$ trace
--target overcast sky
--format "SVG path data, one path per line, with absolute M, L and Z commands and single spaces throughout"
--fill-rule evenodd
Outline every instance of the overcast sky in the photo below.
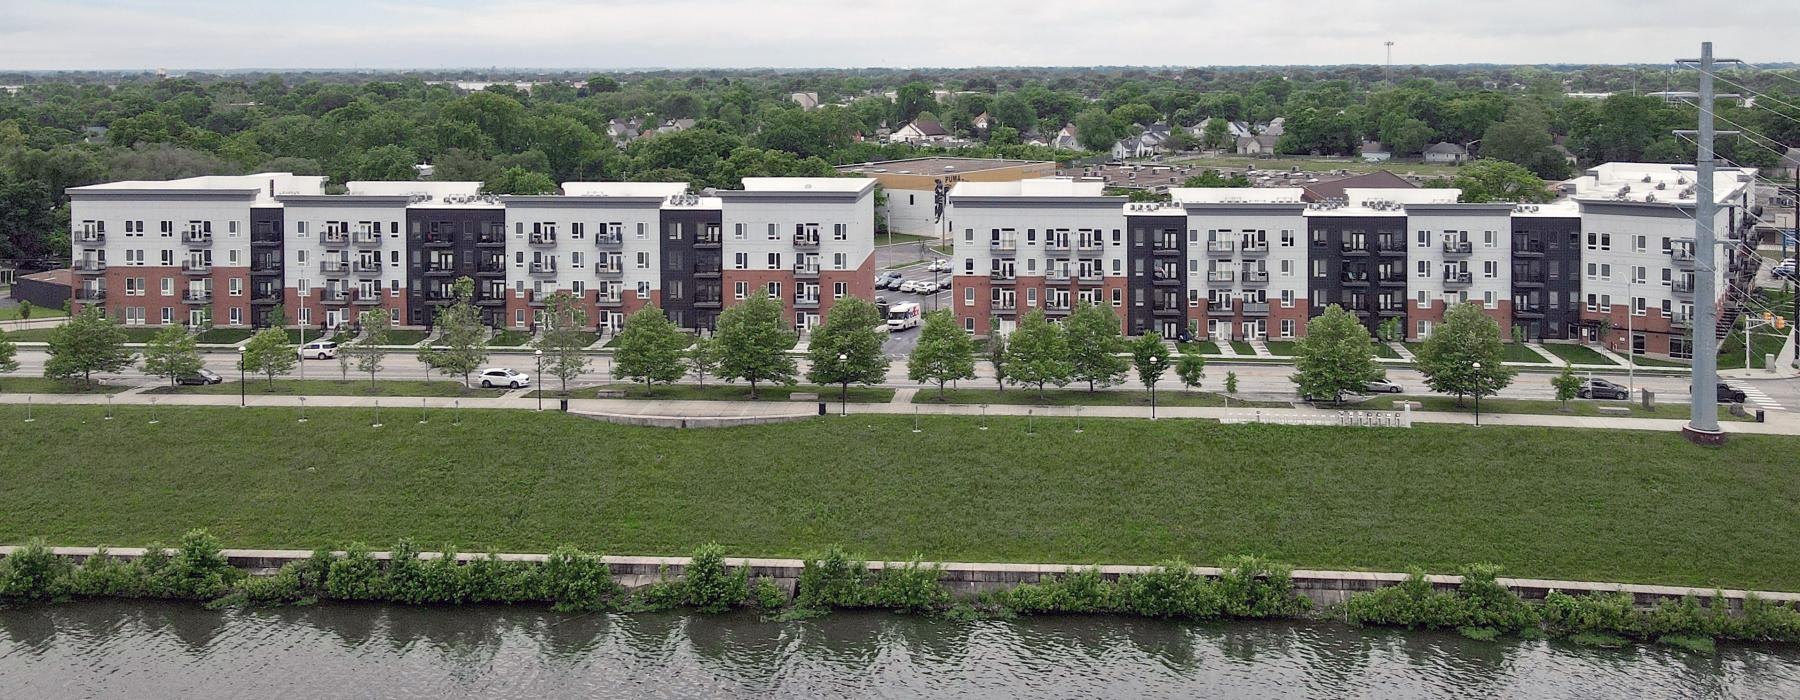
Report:
M 1381 63 L 1384 41 L 1393 40 L 1396 65 L 1460 63 L 1658 63 L 1697 53 L 1698 41 L 1712 39 L 1721 54 L 1757 62 L 1800 60 L 1790 40 L 1800 23 L 1800 0 L 1740 0 L 1724 3 L 1659 0 L 1229 0 L 1174 0 L 1128 3 L 1103 0 L 978 0 L 967 2 L 904 0 L 479 0 L 0 0 L 0 69 L 551 67 L 555 68 L 732 67 L 935 67 L 1035 65 L 1238 65 Z

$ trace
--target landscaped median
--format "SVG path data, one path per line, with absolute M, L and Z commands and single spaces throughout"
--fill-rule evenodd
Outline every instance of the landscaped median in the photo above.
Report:
M 904 560 L 918 554 L 945 561 L 1153 563 L 1175 557 L 1205 565 L 1247 552 L 1311 569 L 1453 571 L 1467 562 L 1495 562 L 1512 576 L 1800 591 L 1800 550 L 1792 546 L 1800 489 L 1791 469 L 1800 439 L 1744 434 L 1717 448 L 1696 447 L 1674 433 L 1421 425 L 1408 430 L 1084 419 L 1080 434 L 1068 418 L 990 417 L 985 424 L 959 416 L 915 416 L 857 415 L 704 432 L 609 425 L 555 412 L 437 409 L 374 429 L 372 409 L 309 408 L 302 424 L 294 408 L 115 406 L 108 422 L 105 406 L 39 405 L 30 430 L 9 430 L 0 469 L 0 543 L 21 544 L 38 535 L 58 544 L 174 542 L 185 530 L 202 526 L 233 546 L 291 548 L 390 541 L 401 535 L 466 551 L 544 552 L 567 542 L 608 553 L 680 555 L 710 541 L 742 556 L 805 556 L 837 543 L 873 559 Z M 19 425 L 26 407 L 0 404 L 0 425 Z
M 1091 392 L 1079 389 L 1054 389 L 1041 392 L 1029 387 L 1016 387 L 1002 391 L 994 389 L 946 389 L 941 393 L 935 388 L 920 388 L 913 398 L 913 403 L 928 404 L 1059 406 L 1151 406 L 1151 398 L 1149 392 L 1106 389 Z M 1166 388 L 1156 392 L 1155 405 L 1166 407 L 1241 407 L 1249 408 L 1270 407 L 1288 408 L 1290 403 L 1240 400 L 1215 393 Z
M 237 395 L 241 392 L 251 396 L 311 396 L 432 397 L 461 398 L 474 397 L 497 398 L 506 392 L 502 389 L 467 388 L 459 381 L 433 380 L 380 380 L 372 382 L 366 379 L 277 379 L 272 382 L 252 377 L 241 388 L 236 380 L 208 385 L 165 385 L 145 390 L 145 394 L 170 394 Z
M 37 377 L 15 376 L 0 376 L 0 393 L 25 394 L 110 394 L 130 390 L 132 386 L 112 384 L 97 381 L 93 382 L 84 382 L 79 380 L 69 381 Z
M 1689 404 L 1660 403 L 1647 410 L 1641 403 L 1625 401 L 1571 400 L 1566 405 L 1554 400 L 1483 398 L 1479 405 L 1481 413 L 1500 414 L 1523 414 L 1687 420 L 1690 416 Z M 1473 398 L 1466 398 L 1459 405 L 1455 397 L 1434 395 L 1423 396 L 1380 395 L 1358 402 L 1345 404 L 1341 408 L 1348 410 L 1398 410 L 1399 402 L 1408 401 L 1420 404 L 1420 411 L 1475 414 L 1477 406 Z M 1722 406 L 1718 408 L 1720 420 L 1744 421 L 1755 420 L 1751 417 L 1732 415 L 1727 407 Z M 1602 407 L 1629 410 L 1627 414 L 1611 414 L 1600 411 Z M 1335 408 L 1327 404 L 1320 404 L 1320 408 Z
M 642 384 L 614 384 L 571 389 L 566 393 L 550 387 L 540 391 L 545 399 L 579 399 L 611 398 L 639 400 L 731 401 L 748 401 L 753 400 L 773 402 L 791 401 L 794 393 L 816 393 L 819 401 L 838 402 L 840 395 L 839 387 L 804 385 L 787 386 L 766 384 L 758 387 L 756 399 L 751 398 L 749 385 L 740 383 L 703 385 L 687 384 L 667 384 L 648 389 Z M 875 387 L 849 387 L 846 400 L 852 403 L 885 403 L 892 400 L 896 390 L 891 388 Z M 527 396 L 534 397 L 540 392 L 533 392 Z

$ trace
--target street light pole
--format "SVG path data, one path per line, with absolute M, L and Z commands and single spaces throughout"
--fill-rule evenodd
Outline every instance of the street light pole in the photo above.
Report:
M 840 407 L 840 417 L 847 417 L 847 379 L 841 382 Z M 842 372 L 846 371 L 847 353 L 839 353 L 837 358 L 840 363 L 839 371 Z
M 239 346 L 240 361 L 238 362 L 240 371 L 240 408 L 247 407 L 246 374 L 245 363 L 246 351 L 244 346 Z
M 537 410 L 542 412 L 542 394 L 543 390 L 542 379 L 542 365 L 543 353 L 541 349 L 534 350 L 536 365 L 536 373 L 532 380 L 539 383 L 535 392 L 537 397 Z
M 1480 403 L 1482 392 L 1480 373 L 1482 366 L 1478 361 L 1471 364 L 1476 373 L 1475 400 L 1476 398 L 1475 426 L 1479 427 L 1481 414 L 1480 411 Z

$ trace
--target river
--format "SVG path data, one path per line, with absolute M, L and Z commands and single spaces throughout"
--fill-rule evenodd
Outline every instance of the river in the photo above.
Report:
M 1174 698 L 1215 697 L 1746 698 L 1800 698 L 1800 650 L 1723 645 L 1715 657 L 1703 657 L 1650 646 L 1604 651 L 1545 641 L 1474 642 L 1452 634 L 1358 629 L 1330 622 L 1184 624 L 1111 617 L 1048 617 L 967 623 L 874 613 L 839 613 L 803 622 L 764 622 L 748 612 L 712 617 L 682 614 L 564 615 L 529 607 L 417 608 L 338 604 L 256 611 L 211 611 L 190 604 L 122 601 L 0 608 L 0 698 L 118 697 L 145 698 L 339 697 L 516 698 L 611 697 L 825 697 Z

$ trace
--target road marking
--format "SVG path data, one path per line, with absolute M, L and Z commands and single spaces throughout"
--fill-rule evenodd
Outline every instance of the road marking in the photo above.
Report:
M 1751 385 L 1739 383 L 1726 382 L 1727 385 L 1744 392 L 1748 403 L 1752 403 L 1766 410 L 1773 411 L 1786 411 L 1784 407 L 1761 390 Z

